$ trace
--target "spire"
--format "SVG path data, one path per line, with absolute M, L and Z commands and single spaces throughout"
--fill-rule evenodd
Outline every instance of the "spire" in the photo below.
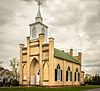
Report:
M 40 9 L 41 2 L 39 0 L 38 5 L 38 10 L 37 15 L 35 19 L 35 22 L 42 22 L 43 21 L 43 17 L 42 19 Z

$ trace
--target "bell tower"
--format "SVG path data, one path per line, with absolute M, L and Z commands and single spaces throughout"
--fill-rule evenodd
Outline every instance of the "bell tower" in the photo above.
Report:
M 38 10 L 37 14 L 35 18 L 35 23 L 33 23 L 29 25 L 30 27 L 30 38 L 31 40 L 36 39 L 40 36 L 38 35 L 42 33 L 45 35 L 45 42 L 47 42 L 48 30 L 48 25 L 47 27 L 44 23 L 43 25 L 43 19 L 41 15 L 40 6 L 41 8 L 41 2 L 39 0 L 38 5 Z

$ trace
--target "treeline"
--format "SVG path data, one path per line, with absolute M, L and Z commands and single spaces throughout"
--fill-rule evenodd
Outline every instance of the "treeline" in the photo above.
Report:
M 98 74 L 94 75 L 96 76 L 90 76 L 86 75 L 85 80 L 85 84 L 94 85 L 100 85 L 100 75 Z

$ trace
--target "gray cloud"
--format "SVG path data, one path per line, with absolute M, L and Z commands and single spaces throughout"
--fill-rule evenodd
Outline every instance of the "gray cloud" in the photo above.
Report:
M 8 3 L 4 1 L 3 3 L 1 0 L 0 7 L 0 25 L 5 24 L 5 23 L 10 22 L 10 21 L 13 17 L 13 10 L 8 8 L 9 6 L 6 4 Z M 3 5 L 7 5 L 6 7 L 3 7 Z M 8 1 L 10 0 L 6 0 Z
M 99 65 L 100 63 L 100 57 L 99 59 L 100 51 L 99 53 L 100 47 L 100 14 L 100 1 L 98 0 L 86 0 L 78 2 L 75 3 L 73 0 L 72 1 L 70 4 L 67 0 L 66 0 L 64 5 L 63 6 L 63 2 L 61 6 L 58 2 L 56 6 L 61 7 L 59 8 L 52 7 L 51 10 L 53 10 L 49 12 L 53 17 L 49 24 L 55 27 L 54 29 L 56 34 L 55 36 L 57 39 L 56 38 L 57 45 L 55 46 L 59 45 L 58 49 L 59 48 L 63 49 L 62 48 L 66 50 L 69 46 L 69 48 L 71 47 L 75 49 L 83 51 L 83 56 L 84 58 L 83 63 L 90 66 L 96 63 Z M 99 67 L 100 66 L 94 65 L 94 68 L 95 66 L 97 70 L 95 71 L 98 71 Z M 73 33 L 70 31 L 75 31 L 76 33 L 77 34 Z M 92 74 L 92 69 L 89 70 Z M 63 43 L 66 44 L 64 45 L 60 45 Z M 73 1 L 75 4 L 76 5 L 73 5 Z M 86 70 L 87 73 L 89 71 L 87 70 Z M 62 39 L 64 41 L 62 42 Z M 78 8 L 77 6 L 78 4 Z M 57 12 L 58 11 L 60 12 Z M 73 35 L 73 38 L 72 36 Z
M 74 25 L 72 24 L 77 24 L 79 16 L 78 14 L 79 10 L 79 7 L 77 1 L 79 0 L 73 1 L 68 1 L 68 0 L 61 2 L 63 1 L 59 0 L 59 2 L 58 3 L 54 2 L 56 3 L 52 3 L 52 7 L 50 6 L 51 7 L 47 6 L 49 7 L 49 12 L 51 15 L 53 19 L 52 20 L 50 23 L 52 25 L 56 26 L 60 26 L 64 27 L 68 25 L 72 25 L 70 24 Z M 58 7 L 60 8 L 55 8 Z
M 48 0 L 33 0 L 38 3 L 39 2 L 43 3 L 47 1 Z
M 29 2 L 34 0 L 24 0 L 22 1 L 26 1 Z
M 99 57 L 100 53 L 99 49 L 100 51 L 100 30 L 99 32 L 100 28 L 100 1 L 98 0 L 94 0 L 92 1 L 88 0 L 81 3 L 83 4 L 82 11 L 83 11 L 82 16 L 81 26 L 80 28 L 85 32 L 85 36 L 84 36 L 88 42 L 88 47 L 84 57 L 85 58 L 84 63 L 86 65 L 90 65 L 89 68 L 90 66 L 89 70 L 90 68 L 89 72 L 87 69 L 87 73 L 88 72 L 94 73 L 92 71 L 94 70 L 90 67 L 94 66 L 96 68 L 95 71 L 97 72 L 99 68 L 99 66 L 97 66 L 97 64 L 100 65 L 100 59 Z
M 3 61 L 3 66 L 7 68 L 8 67 L 10 66 L 6 64 L 9 64 L 9 60 L 13 57 L 17 57 L 18 59 L 19 49 L 19 43 L 23 43 L 22 42 L 27 35 L 25 30 L 25 26 L 23 27 L 22 25 L 24 21 L 21 21 L 20 18 L 23 19 L 25 19 L 21 17 L 23 17 L 22 11 L 23 13 L 23 2 L 22 2 L 19 0 L 5 0 L 7 1 L 3 0 L 5 1 L 0 0 L 0 60 Z M 20 7 L 20 11 L 19 9 Z M 21 38 L 22 40 L 20 40 Z M 24 38 L 23 37 L 24 35 Z
M 88 39 L 91 41 L 91 40 L 96 41 L 99 39 L 100 39 L 99 35 L 100 37 L 100 30 L 99 32 L 100 28 L 100 6 L 99 8 L 100 4 L 100 1 L 99 0 L 91 1 L 88 0 L 88 1 L 83 2 L 84 7 L 83 8 L 83 16 L 82 14 L 83 18 L 83 31 L 86 31 L 84 32 L 88 35 Z
M 91 65 L 95 64 L 94 67 L 84 67 L 85 70 L 88 74 L 88 72 L 95 73 L 91 71 L 93 70 L 91 69 L 95 69 L 96 72 L 99 72 L 99 67 L 95 65 L 97 64 L 100 65 L 100 57 L 99 59 L 100 51 L 99 53 L 100 47 L 100 30 L 99 32 L 100 26 L 100 4 L 99 0 L 74 0 L 63 0 L 63 3 L 62 0 L 48 0 L 47 5 L 47 7 L 42 7 L 41 12 L 42 10 L 42 15 L 44 19 L 44 23 L 46 22 L 49 27 L 49 36 L 53 36 L 55 39 L 55 47 L 62 49 L 66 50 L 64 51 L 69 51 L 70 48 L 73 48 L 75 52 L 74 54 L 77 54 L 78 51 L 82 51 L 83 53 L 83 65 Z M 34 17 L 35 17 L 37 10 L 34 3 L 25 3 L 27 2 L 31 2 L 34 0 L 0 0 L 0 59 L 4 61 L 4 66 L 6 63 L 6 61 L 13 57 L 18 57 L 19 55 L 19 44 L 23 42 L 25 43 L 27 35 L 29 35 L 29 29 L 28 24 L 29 24 L 34 21 L 33 18 Z
M 21 1 L 30 2 L 28 3 L 32 2 L 36 2 L 36 3 L 40 2 L 42 5 L 42 6 L 46 5 L 47 1 L 48 0 L 23 0 Z

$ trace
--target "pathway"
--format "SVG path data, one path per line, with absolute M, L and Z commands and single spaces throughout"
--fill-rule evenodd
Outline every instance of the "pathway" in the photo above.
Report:
M 84 91 L 100 91 L 100 88 L 96 89 L 86 90 Z

